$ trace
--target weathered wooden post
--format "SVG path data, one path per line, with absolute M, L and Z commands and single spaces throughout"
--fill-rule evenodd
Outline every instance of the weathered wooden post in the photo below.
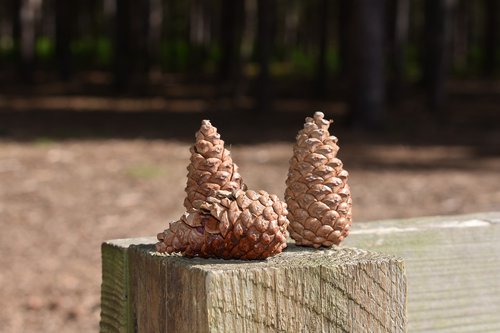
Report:
M 405 332 L 407 288 L 404 264 L 401 259 L 354 248 L 335 247 L 350 233 L 352 203 L 347 179 L 348 175 L 337 156 L 337 138 L 329 135 L 328 128 L 331 122 L 324 119 L 324 113 L 316 112 L 314 118 L 308 117 L 294 147 L 294 161 L 290 166 L 285 194 L 286 204 L 276 196 L 263 190 L 255 191 L 247 189 L 220 136 L 208 120 L 203 120 L 192 149 L 184 205 L 187 211 L 154 239 L 131 239 L 106 242 L 102 246 L 103 266 L 101 332 L 376 332 Z M 288 230 L 295 243 L 311 247 L 299 247 L 294 244 L 287 244 Z M 201 258 L 246 258 L 254 261 L 207 259 Z M 182 253 L 186 256 L 159 253 Z
M 298 247 L 292 244 L 281 254 L 267 260 L 253 261 L 188 258 L 176 255 L 163 255 L 154 251 L 154 238 L 111 240 L 102 245 L 103 273 L 100 332 L 405 332 L 407 323 L 406 316 L 407 287 L 404 264 L 399 258 L 353 248 L 338 247 L 326 250 Z

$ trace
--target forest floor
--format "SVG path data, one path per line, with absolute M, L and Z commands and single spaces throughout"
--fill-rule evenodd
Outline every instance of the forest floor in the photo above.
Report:
M 212 114 L 193 113 L 188 116 L 169 113 L 158 116 L 147 114 L 143 116 L 124 114 L 99 118 L 98 114 L 74 114 L 52 113 L 38 119 L 35 112 L 23 115 L 15 111 L 0 111 L 0 190 L 0 286 L 0 332 L 86 332 L 98 330 L 100 306 L 100 243 L 108 239 L 155 235 L 183 213 L 182 200 L 191 141 L 202 117 L 210 117 L 221 132 L 248 186 L 255 189 L 265 189 L 282 197 L 294 134 L 301 126 L 305 113 L 280 113 L 272 118 L 261 116 L 257 118 L 261 126 L 238 114 Z M 425 118 L 406 118 L 404 114 L 389 133 L 371 133 L 353 132 L 343 128 L 333 132 L 340 138 L 340 156 L 349 172 L 354 204 L 354 224 L 359 221 L 441 214 L 453 214 L 500 210 L 500 133 L 498 129 L 498 96 L 482 114 L 496 114 L 489 118 L 470 118 L 478 109 L 464 99 L 453 102 L 454 118 L 453 125 L 443 127 L 427 124 Z M 420 122 L 416 131 L 411 125 L 415 121 Z

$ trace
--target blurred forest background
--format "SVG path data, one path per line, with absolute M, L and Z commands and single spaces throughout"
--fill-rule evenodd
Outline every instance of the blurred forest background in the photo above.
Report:
M 314 100 L 318 106 L 328 105 L 344 124 L 370 129 L 383 127 L 403 113 L 417 109 L 432 121 L 447 123 L 457 117 L 469 117 L 447 107 L 450 95 L 460 99 L 477 98 L 484 102 L 491 102 L 491 95 L 498 95 L 498 80 L 500 59 L 499 34 L 499 2 L 495 0 L 431 0 L 421 1 L 399 0 L 374 1 L 322 0 L 221 0 L 205 1 L 151 0 L 145 1 L 115 0 L 66 1 L 62 0 L 4 0 L 0 5 L 0 107 L 12 109 L 34 108 L 51 110 L 76 109 L 87 111 L 225 111 L 235 112 L 249 110 L 261 115 L 274 111 L 305 111 Z M 3 113 L 4 121 L 0 131 L 9 134 L 22 127 Z M 100 99 L 101 96 L 139 97 L 132 102 Z M 32 105 L 21 96 L 46 96 L 34 99 Z M 407 100 L 422 102 L 419 106 L 408 105 Z M 486 118 L 492 111 L 485 105 Z M 483 127 L 492 119 L 483 119 Z
M 354 202 L 354 233 L 358 221 L 500 210 L 500 0 L 13 0 L 0 0 L 0 256 L 0 332 L 86 332 L 98 330 L 100 306 L 100 243 L 108 239 L 155 235 L 182 214 L 189 150 L 201 119 L 211 119 L 223 137 L 249 188 L 266 190 L 282 197 L 294 139 L 305 118 L 318 109 L 335 120 L 330 130 L 339 138 L 340 156 L 348 172 Z

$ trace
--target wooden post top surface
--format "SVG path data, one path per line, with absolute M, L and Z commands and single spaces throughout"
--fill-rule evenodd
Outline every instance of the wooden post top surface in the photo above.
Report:
M 143 237 L 141 238 L 118 239 L 105 242 L 106 245 L 115 246 L 123 248 L 133 247 L 135 251 L 140 251 L 159 260 L 170 260 L 180 264 L 205 271 L 252 269 L 290 267 L 313 267 L 321 265 L 331 266 L 346 265 L 354 265 L 360 262 L 393 262 L 403 264 L 403 259 L 392 255 L 387 255 L 356 248 L 342 247 L 333 247 L 329 249 L 316 249 L 308 247 L 297 246 L 290 242 L 287 247 L 282 253 L 264 260 L 246 260 L 207 258 L 203 258 L 195 257 L 191 258 L 176 254 L 167 255 L 156 252 L 153 245 L 157 242 L 155 238 L 151 237 Z
M 353 224 L 351 235 L 346 238 L 345 245 L 400 256 L 404 259 L 408 281 L 408 332 L 447 332 L 451 333 L 500 332 L 500 211 L 450 216 L 432 216 L 369 222 Z

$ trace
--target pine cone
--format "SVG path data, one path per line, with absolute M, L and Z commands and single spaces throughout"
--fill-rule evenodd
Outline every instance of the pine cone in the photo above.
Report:
M 194 201 L 195 208 L 190 212 L 183 215 L 180 220 L 172 223 L 169 229 L 158 235 L 157 251 L 170 253 L 175 252 L 180 252 L 187 256 L 214 257 L 228 259 L 263 259 L 278 254 L 286 247 L 287 229 L 288 224 L 286 204 L 280 201 L 276 195 L 270 195 L 264 191 L 247 191 L 237 190 L 233 192 L 217 191 L 215 197 L 210 197 L 205 201 Z
M 290 225 L 289 229 L 291 237 L 295 240 L 298 245 L 312 246 L 316 248 L 323 246 L 328 247 L 339 244 L 348 234 L 352 221 L 352 201 L 349 187 L 347 183 L 348 173 L 343 167 L 343 163 L 336 156 L 339 149 L 336 136 L 330 136 L 328 131 L 331 121 L 325 121 L 323 112 L 316 112 L 313 118 L 307 117 L 303 129 L 298 132 L 296 144 L 294 146 L 294 155 L 291 160 L 286 185 L 285 199 L 288 204 Z
M 216 191 L 221 190 L 226 190 L 231 191 L 244 188 L 244 186 L 236 164 L 234 164 L 228 150 L 224 148 L 224 141 L 221 140 L 216 128 L 212 126 L 209 120 L 203 120 L 200 129 L 196 134 L 196 142 L 190 149 L 191 154 L 190 163 L 188 167 L 187 184 L 185 190 L 187 194 L 184 205 L 188 212 L 193 206 L 193 202 L 197 200 L 205 201 L 208 197 L 213 196 Z

